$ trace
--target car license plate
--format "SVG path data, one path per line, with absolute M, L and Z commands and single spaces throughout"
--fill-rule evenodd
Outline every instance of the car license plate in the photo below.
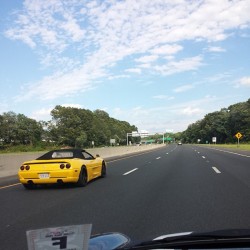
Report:
M 39 178 L 42 179 L 48 179 L 50 177 L 49 174 L 50 173 L 41 173 L 40 175 L 39 173 Z

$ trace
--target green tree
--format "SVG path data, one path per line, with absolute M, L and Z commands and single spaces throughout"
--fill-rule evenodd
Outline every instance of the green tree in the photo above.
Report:
M 75 147 L 81 148 L 84 147 L 85 143 L 86 144 L 87 139 L 87 135 L 83 130 L 80 135 L 76 138 L 75 145 Z
M 1 138 L 5 145 L 6 144 L 15 144 L 16 139 L 17 135 L 17 117 L 15 113 L 11 111 L 10 112 L 4 113 L 3 114 L 1 120 Z
M 41 141 L 41 137 L 43 129 L 41 123 L 40 123 L 33 119 L 29 118 L 22 114 L 18 114 L 17 117 L 17 133 L 16 137 L 17 141 L 21 144 L 28 144 L 32 145 L 37 143 L 37 142 Z
M 58 144 L 72 146 L 92 146 L 92 140 L 95 146 L 105 145 L 109 145 L 110 140 L 116 136 L 123 142 L 126 140 L 126 133 L 130 132 L 136 128 L 135 126 L 131 126 L 129 123 L 120 121 L 110 117 L 105 111 L 99 110 L 92 112 L 88 110 L 69 107 L 56 106 L 51 113 L 52 117 L 52 121 L 48 125 L 48 130 L 50 133 L 50 137 L 57 141 Z
M 182 136 L 186 142 L 196 143 L 197 139 L 201 139 L 202 144 L 206 142 L 206 141 L 211 142 L 212 137 L 216 137 L 218 143 L 222 143 L 235 142 L 235 134 L 238 132 L 242 133 L 243 135 L 242 141 L 250 141 L 250 98 L 247 102 L 243 102 L 232 105 L 227 108 L 224 108 L 219 111 L 207 114 L 203 119 L 196 122 L 188 126 L 187 130 L 182 133 Z
M 76 145 L 77 141 L 79 142 L 79 138 L 83 138 L 83 132 L 87 134 L 88 138 L 88 133 L 92 126 L 93 119 L 93 115 L 91 111 L 87 110 L 69 107 L 63 107 L 58 105 L 51 111 L 52 119 L 52 126 L 50 129 L 55 137 L 57 137 L 59 144 L 64 144 L 72 147 Z
M 11 111 L 12 112 L 3 113 L 3 115 L 1 115 L 0 124 L 0 133 L 1 141 L 5 144 L 14 145 L 25 144 L 29 144 L 33 145 L 35 143 L 39 142 L 41 139 L 41 135 L 43 130 L 41 124 L 35 120 L 27 117 L 25 115 L 21 114 L 15 114 L 15 113 Z

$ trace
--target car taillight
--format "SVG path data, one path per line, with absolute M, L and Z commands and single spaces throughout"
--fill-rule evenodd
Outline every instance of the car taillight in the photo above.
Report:
M 60 168 L 62 169 L 66 166 L 64 164 L 60 164 Z
M 20 168 L 20 170 L 24 170 L 26 168 L 22 165 Z
M 68 163 L 66 165 L 67 170 L 68 169 L 72 166 Z
M 28 165 L 24 168 L 27 170 L 31 169 L 30 168 L 30 166 Z

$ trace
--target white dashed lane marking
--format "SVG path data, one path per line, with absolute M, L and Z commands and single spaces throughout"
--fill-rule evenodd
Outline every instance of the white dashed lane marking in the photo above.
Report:
M 216 172 L 214 173 L 221 174 L 221 172 L 218 168 L 214 167 L 211 168 Z M 193 151 L 196 151 L 199 155 L 200 153 L 200 152 L 195 150 Z M 206 157 L 204 156 L 201 157 L 204 159 L 206 159 Z M 208 163 L 211 161 L 207 160 L 205 161 Z
M 214 171 L 218 174 L 222 173 L 215 167 L 212 167 Z
M 134 169 L 123 174 L 124 176 L 129 174 L 139 169 L 137 168 Z

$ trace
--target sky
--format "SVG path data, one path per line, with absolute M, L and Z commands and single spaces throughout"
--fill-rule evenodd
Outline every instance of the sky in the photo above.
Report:
M 235 103 L 247 101 L 250 97 L 250 0 L 185 0 L 107 0 L 103 1 L 71 0 L 1 0 L 0 5 L 0 114 L 11 111 L 23 114 L 30 118 L 46 121 L 51 120 L 50 111 L 57 105 L 81 108 L 93 111 L 97 109 L 105 110 L 109 116 L 136 126 L 139 132 L 157 133 L 170 131 L 177 132 L 183 131 L 191 124 L 201 119 L 207 114 L 225 108 Z

